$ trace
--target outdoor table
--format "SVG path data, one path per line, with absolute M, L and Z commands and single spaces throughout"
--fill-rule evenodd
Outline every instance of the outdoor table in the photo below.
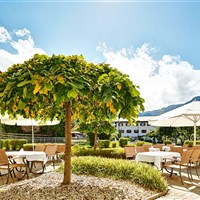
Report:
M 167 152 L 159 151 L 155 151 L 153 152 L 143 152 L 137 153 L 135 160 L 138 162 L 150 162 L 154 163 L 154 167 L 155 165 L 159 171 L 160 170 L 162 169 L 162 163 L 164 160 L 164 159 L 168 158 L 172 159 L 174 157 L 180 157 L 180 153 L 176 152 Z
M 45 165 L 47 161 L 47 157 L 45 152 L 41 151 L 42 152 L 38 151 L 26 151 L 20 150 L 22 151 L 6 151 L 6 153 L 8 157 L 12 157 L 15 161 L 15 162 L 20 163 L 24 162 L 24 158 L 28 163 L 28 168 L 30 162 L 39 161 L 43 162 L 43 165 Z

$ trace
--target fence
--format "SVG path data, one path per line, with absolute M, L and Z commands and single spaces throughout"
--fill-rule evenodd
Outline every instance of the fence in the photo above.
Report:
M 35 134 L 34 138 L 34 142 L 37 143 L 65 143 L 65 137 L 56 137 L 42 136 L 44 137 L 40 136 L 36 136 Z M 32 135 L 30 134 L 11 133 L 4 133 L 3 132 L 1 140 L 2 139 L 24 139 L 28 140 L 28 143 L 32 143 Z M 86 138 L 79 138 L 75 137 L 77 138 L 72 137 L 72 143 L 77 144 L 82 144 L 84 139 Z

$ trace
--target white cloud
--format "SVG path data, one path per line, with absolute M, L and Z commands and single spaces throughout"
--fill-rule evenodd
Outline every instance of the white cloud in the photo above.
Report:
M 0 42 L 3 43 L 8 42 L 6 41 L 11 40 L 11 37 L 7 30 L 3 27 L 0 27 Z
M 21 63 L 26 60 L 30 59 L 35 53 L 44 54 L 46 53 L 41 49 L 36 47 L 34 41 L 31 36 L 31 32 L 27 29 L 18 30 L 13 32 L 12 30 L 12 33 L 7 31 L 4 27 L 0 27 L 0 41 L 1 43 L 5 43 L 5 42 L 17 52 L 18 53 L 12 53 L 4 49 L 0 49 L 0 71 L 4 71 L 13 64 L 16 63 Z M 13 37 L 16 37 L 17 35 L 17 39 L 13 39 Z
M 176 56 L 164 55 L 160 60 L 156 60 L 152 58 L 152 54 L 157 50 L 155 48 L 151 48 L 148 44 L 144 44 L 134 52 L 130 54 L 130 52 L 124 48 L 118 51 L 114 51 L 109 49 L 104 42 L 103 46 L 96 48 L 102 52 L 108 64 L 109 62 L 112 66 L 117 68 L 124 73 L 128 74 L 133 83 L 139 86 L 141 95 L 145 100 L 145 111 L 150 110 L 157 109 L 173 104 L 182 103 L 192 99 L 195 95 L 196 96 L 200 95 L 200 89 L 199 85 L 200 79 L 200 70 L 195 70 L 192 65 L 186 61 L 181 60 L 180 56 Z

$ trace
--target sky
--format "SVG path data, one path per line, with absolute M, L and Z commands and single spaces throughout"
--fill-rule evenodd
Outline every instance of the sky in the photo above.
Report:
M 105 62 L 118 69 L 129 76 L 133 83 L 139 87 L 139 91 L 141 95 L 145 100 L 145 110 L 148 111 L 168 106 L 174 104 L 183 103 L 190 100 L 194 97 L 200 95 L 200 0 L 192 1 L 92 1 L 25 1 L 0 1 L 0 71 L 6 71 L 8 67 L 15 63 L 20 63 L 31 58 L 35 53 L 46 54 L 50 56 L 53 54 L 57 55 L 62 54 L 67 55 L 82 54 L 88 62 L 100 63 Z

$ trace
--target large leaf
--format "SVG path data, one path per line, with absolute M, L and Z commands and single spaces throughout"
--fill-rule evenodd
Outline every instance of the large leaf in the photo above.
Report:
M 17 87 L 21 87 L 27 84 L 31 83 L 31 81 L 29 79 L 28 81 L 24 81 L 19 83 L 18 85 L 17 83 Z
M 72 90 L 68 91 L 67 96 L 68 98 L 72 98 L 70 97 L 75 98 L 79 95 L 78 94 L 77 90 L 73 88 Z
M 25 108 L 26 105 L 21 99 L 18 104 L 19 109 L 22 110 Z

